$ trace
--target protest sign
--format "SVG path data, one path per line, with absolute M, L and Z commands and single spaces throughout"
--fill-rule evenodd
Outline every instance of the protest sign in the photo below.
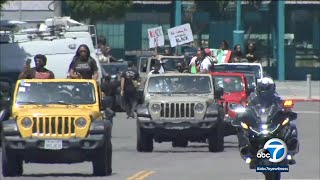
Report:
M 175 47 L 175 46 L 184 44 L 194 41 L 192 31 L 189 23 L 186 24 L 178 26 L 168 29 L 168 36 L 170 41 L 171 47 Z
M 159 27 L 148 29 L 149 46 L 149 48 L 154 48 L 159 46 L 163 46 L 164 44 L 164 37 L 163 33 L 162 28 L 160 25 Z

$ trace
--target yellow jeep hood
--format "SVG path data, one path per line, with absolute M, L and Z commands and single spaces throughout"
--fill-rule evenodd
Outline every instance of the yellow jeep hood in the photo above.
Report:
M 19 110 L 18 114 L 15 115 L 20 116 L 46 116 L 44 115 L 53 116 L 90 116 L 88 115 L 96 116 L 98 112 L 93 113 L 95 112 L 92 109 L 92 107 L 57 107 L 52 106 L 42 107 L 33 107 L 35 106 L 29 107 L 31 106 L 25 107 L 21 106 L 20 108 L 19 106 Z

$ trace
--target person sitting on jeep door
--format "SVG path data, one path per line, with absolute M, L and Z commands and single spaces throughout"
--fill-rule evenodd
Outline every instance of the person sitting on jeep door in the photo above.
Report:
M 98 68 L 96 62 L 90 55 L 90 51 L 87 45 L 83 44 L 79 46 L 79 47 L 77 50 L 76 55 L 74 56 L 72 61 L 69 67 L 69 76 L 74 79 L 91 79 L 98 80 L 99 76 L 98 72 Z
M 24 69 L 20 74 L 18 78 L 19 79 L 54 79 L 55 77 L 53 72 L 45 68 L 47 60 L 46 56 L 41 54 L 37 54 L 34 58 L 35 63 L 35 67 L 31 68 L 30 69 L 30 64 L 27 63 L 24 68 Z

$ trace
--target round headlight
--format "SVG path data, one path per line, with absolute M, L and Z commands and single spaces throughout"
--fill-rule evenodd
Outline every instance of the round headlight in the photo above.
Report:
M 80 128 L 84 128 L 86 126 L 87 122 L 87 120 L 86 119 L 81 117 L 81 118 L 76 119 L 75 124 L 76 126 Z
M 204 106 L 203 104 L 199 103 L 194 106 L 194 110 L 199 113 L 203 112 L 205 107 Z
M 155 113 L 159 113 L 161 109 L 161 106 L 158 104 L 152 104 L 151 109 L 152 112 Z
M 21 124 L 24 128 L 30 128 L 32 125 L 32 120 L 30 118 L 26 117 L 22 119 Z

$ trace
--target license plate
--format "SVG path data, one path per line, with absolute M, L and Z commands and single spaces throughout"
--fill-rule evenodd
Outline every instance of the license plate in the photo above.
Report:
M 58 150 L 62 149 L 62 140 L 45 140 L 44 148 L 47 149 L 54 150 Z

